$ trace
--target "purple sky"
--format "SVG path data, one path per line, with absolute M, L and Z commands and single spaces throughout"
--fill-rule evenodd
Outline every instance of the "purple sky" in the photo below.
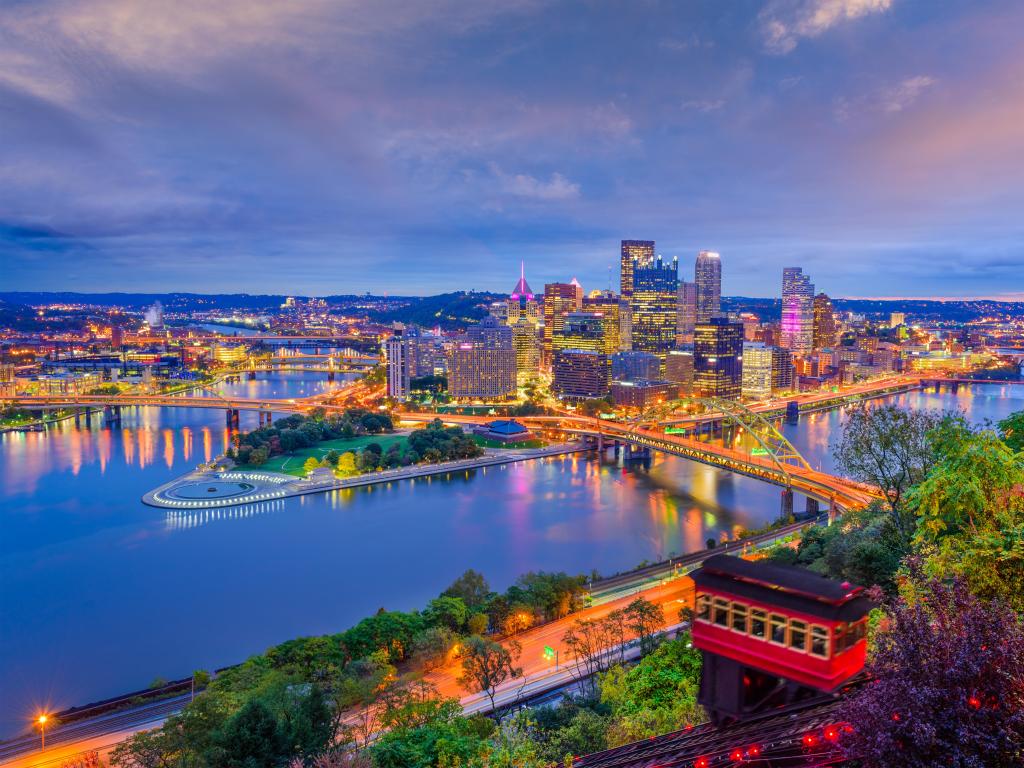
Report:
M 620 238 L 655 239 L 662 255 L 679 256 L 688 277 L 698 248 L 721 251 L 725 294 L 778 295 L 783 265 L 802 265 L 819 289 L 838 296 L 992 296 L 1024 293 L 1024 7 L 1020 0 L 796 0 L 471 1 L 125 0 L 6 1 L 0 7 L 0 288 L 9 290 L 176 290 L 320 294 L 357 292 L 426 293 L 463 289 L 511 290 L 523 258 L 531 285 L 578 276 L 586 289 L 606 287 Z

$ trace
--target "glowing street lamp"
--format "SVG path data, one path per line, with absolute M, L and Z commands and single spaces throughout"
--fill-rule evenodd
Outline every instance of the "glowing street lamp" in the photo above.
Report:
M 45 751 L 45 726 L 48 721 L 48 717 L 45 713 L 39 715 L 36 721 L 40 728 L 41 738 L 41 751 Z

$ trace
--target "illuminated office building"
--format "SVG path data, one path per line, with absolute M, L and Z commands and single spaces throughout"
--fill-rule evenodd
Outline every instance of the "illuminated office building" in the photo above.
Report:
M 677 344 L 683 344 L 692 342 L 694 328 L 696 324 L 696 309 L 697 287 L 695 282 L 680 281 L 678 292 L 678 303 Z
M 838 329 L 832 304 L 830 298 L 824 293 L 819 293 L 813 299 L 813 349 L 818 350 L 834 346 L 837 341 L 837 333 Z
M 566 316 L 570 313 L 582 311 L 583 289 L 575 279 L 569 283 L 554 283 L 545 285 L 543 309 L 544 319 L 542 354 L 542 364 L 546 367 L 550 367 L 552 359 L 554 335 L 563 331 Z
M 694 348 L 694 392 L 701 397 L 714 397 L 728 399 L 736 399 L 740 396 L 742 388 L 743 346 L 743 324 L 720 317 L 713 317 L 708 323 L 698 323 L 695 329 Z
M 696 323 L 705 323 L 720 314 L 721 290 L 721 261 L 719 253 L 708 251 L 699 251 L 695 265 L 695 276 L 696 294 L 695 303 Z
M 606 333 L 606 320 L 601 314 L 588 312 L 571 312 L 566 315 L 562 329 L 553 335 L 552 346 L 554 351 L 573 349 L 596 351 L 607 355 L 612 352 Z
M 772 393 L 772 365 L 773 361 L 772 348 L 766 346 L 762 343 L 743 343 L 742 383 L 741 389 L 743 397 L 759 400 L 769 399 Z
M 581 400 L 604 397 L 609 393 L 610 379 L 610 367 L 608 355 L 592 350 L 566 349 L 556 351 L 553 356 L 552 375 L 552 391 L 557 397 L 567 400 Z
M 516 356 L 511 328 L 502 325 L 492 317 L 485 317 L 479 324 L 470 327 L 463 336 L 457 338 L 448 350 L 448 384 L 449 394 L 456 399 L 502 400 L 514 397 L 516 393 Z
M 604 291 L 584 298 L 582 302 L 583 311 L 601 316 L 603 320 L 606 343 L 605 351 L 609 354 L 623 349 L 623 313 L 624 303 L 617 295 L 610 291 Z
M 659 256 L 650 266 L 635 265 L 633 272 L 633 293 L 629 300 L 632 320 L 632 349 L 656 354 L 662 359 L 675 345 L 678 320 L 678 263 L 676 258 L 666 264 Z
M 637 380 L 635 381 L 612 381 L 610 389 L 610 393 L 617 407 L 632 408 L 641 410 L 676 399 L 678 387 L 669 381 L 661 380 Z
M 612 355 L 611 363 L 612 367 L 612 376 L 614 380 L 655 380 L 659 378 L 662 364 L 660 358 L 656 355 L 646 352 L 632 350 L 619 352 Z
M 525 279 L 525 264 L 521 262 L 521 275 L 506 303 L 507 308 L 506 317 L 506 322 L 512 326 L 522 315 L 536 325 L 540 325 L 540 309 L 535 297 L 529 285 Z
M 521 384 L 526 382 L 537 374 L 540 368 L 541 344 L 538 326 L 523 314 L 509 326 L 512 332 L 512 341 L 515 352 L 516 359 L 517 381 Z
M 809 353 L 813 348 L 814 312 L 814 286 L 798 266 L 783 269 L 781 341 L 781 346 L 797 354 Z
M 693 393 L 694 379 L 694 356 L 691 350 L 676 349 L 669 352 L 665 360 L 665 379 L 677 385 L 680 396 L 688 396 Z
M 772 349 L 772 394 L 794 390 L 796 384 L 794 363 L 791 351 L 774 345 Z
M 410 368 L 410 360 L 408 339 L 400 333 L 389 337 L 384 343 L 387 377 L 387 396 L 402 402 L 408 397 L 412 375 Z
M 620 258 L 620 295 L 628 301 L 634 291 L 634 271 L 636 266 L 645 267 L 653 263 L 655 256 L 654 251 L 656 242 L 643 240 L 622 240 Z

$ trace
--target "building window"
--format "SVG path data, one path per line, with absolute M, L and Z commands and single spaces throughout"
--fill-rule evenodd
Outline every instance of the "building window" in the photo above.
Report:
M 811 628 L 810 651 L 811 655 L 817 656 L 823 658 L 829 658 L 829 653 L 828 647 L 829 639 L 827 628 L 813 624 Z
M 762 640 L 766 639 L 766 612 L 756 609 L 751 609 L 750 614 L 750 634 L 754 637 Z
M 726 599 L 715 598 L 714 603 L 714 611 L 713 622 L 720 626 L 727 627 L 729 622 L 729 601 L 725 600 Z
M 747 605 L 733 602 L 732 605 L 732 630 L 746 634 L 747 632 Z
M 770 642 L 781 645 L 785 645 L 786 641 L 787 617 L 776 614 L 771 614 L 770 621 Z
M 711 599 L 709 595 L 705 594 L 697 595 L 697 614 L 696 618 L 701 621 L 710 621 L 710 613 Z
M 805 622 L 797 620 L 790 620 L 789 644 L 790 648 L 804 653 L 806 649 L 807 627 Z

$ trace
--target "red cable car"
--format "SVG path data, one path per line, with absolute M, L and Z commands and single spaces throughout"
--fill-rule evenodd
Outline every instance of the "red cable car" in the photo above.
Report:
M 703 652 L 704 661 L 699 699 L 716 722 L 737 720 L 770 706 L 775 706 L 834 691 L 863 668 L 866 649 L 866 615 L 875 606 L 863 593 L 863 588 L 831 580 L 803 568 L 741 559 L 726 555 L 716 555 L 705 560 L 703 566 L 692 574 L 696 587 L 696 610 L 692 627 L 693 644 Z

